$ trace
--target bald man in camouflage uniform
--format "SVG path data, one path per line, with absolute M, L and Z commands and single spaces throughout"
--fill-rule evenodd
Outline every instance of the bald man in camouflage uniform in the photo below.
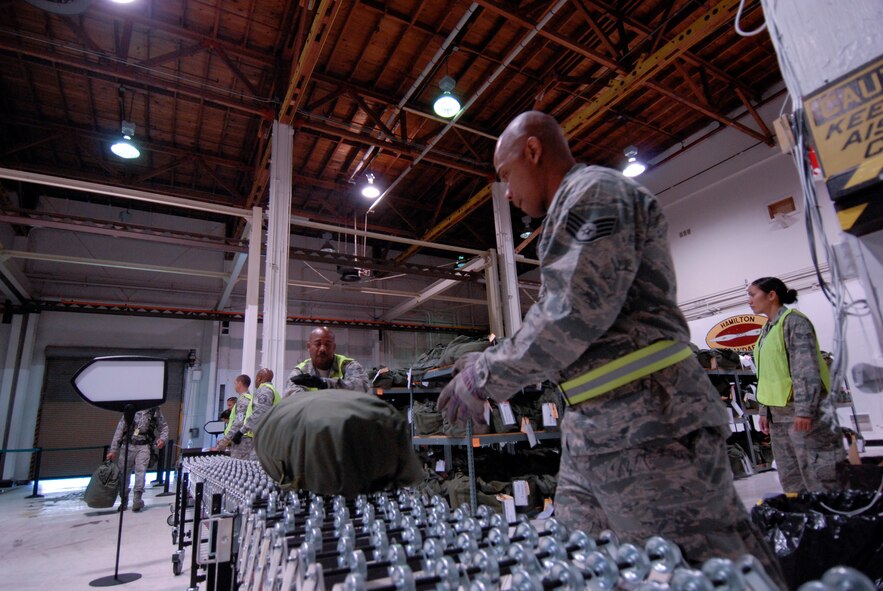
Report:
M 274 375 L 271 369 L 261 368 L 255 376 L 255 394 L 244 394 L 239 397 L 249 399 L 244 412 L 240 414 L 240 407 L 237 401 L 237 416 L 227 436 L 218 442 L 218 448 L 223 450 L 232 443 L 231 457 L 241 459 L 258 460 L 257 455 L 253 448 L 254 435 L 259 426 L 262 419 L 281 399 L 281 395 L 272 383 Z
M 126 510 L 128 506 L 129 480 L 133 467 L 135 472 L 133 511 L 138 512 L 145 506 L 142 498 L 145 487 L 146 473 L 149 466 L 151 453 L 151 445 L 156 445 L 156 449 L 162 449 L 168 439 L 168 425 L 159 407 L 155 407 L 135 412 L 132 425 L 131 444 L 126 455 L 126 425 L 124 417 L 119 420 L 107 456 L 108 461 L 116 460 L 126 486 L 119 509 Z M 124 465 L 127 457 L 128 463 Z
M 654 197 L 643 188 L 614 170 L 577 164 L 555 119 L 538 112 L 527 112 L 514 119 L 499 139 L 493 161 L 511 202 L 533 218 L 547 217 L 538 247 L 542 282 L 539 299 L 529 310 L 519 331 L 495 347 L 461 358 L 455 366 L 455 376 L 440 395 L 438 406 L 452 420 L 482 422 L 485 399 L 507 400 L 525 385 L 547 379 L 561 384 L 664 340 L 688 347 L 689 329 L 676 303 L 675 275 L 667 241 L 668 226 Z M 691 354 L 681 361 L 568 408 L 562 422 L 562 458 L 555 504 L 556 515 L 566 524 L 596 535 L 609 527 L 625 540 L 639 542 L 658 534 L 677 542 L 692 565 L 716 556 L 736 558 L 748 552 L 757 556 L 777 580 L 782 581 L 776 560 L 752 526 L 733 485 L 725 444 L 728 417 L 718 395 L 696 359 Z

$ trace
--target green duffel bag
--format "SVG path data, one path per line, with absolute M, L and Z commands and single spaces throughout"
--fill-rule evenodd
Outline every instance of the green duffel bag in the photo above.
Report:
M 428 401 L 422 402 L 415 402 L 413 406 L 413 417 L 415 425 L 415 433 L 419 436 L 443 434 L 443 419 L 441 413 L 436 410 L 434 402 Z
M 121 482 L 120 470 L 115 462 L 105 461 L 95 470 L 84 493 L 84 499 L 87 505 L 91 508 L 109 508 L 113 506 L 118 496 L 120 490 Z
M 254 441 L 254 448 L 260 462 L 267 474 L 285 488 L 300 489 L 323 495 L 342 495 L 348 497 L 417 484 L 423 480 L 423 471 L 412 446 L 407 418 L 390 405 L 372 394 L 347 390 L 329 389 L 292 394 L 273 407 L 257 425 Z

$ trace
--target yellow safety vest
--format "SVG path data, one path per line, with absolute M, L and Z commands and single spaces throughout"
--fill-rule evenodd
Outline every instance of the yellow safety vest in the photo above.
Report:
M 559 385 L 567 405 L 574 405 L 601 395 L 684 360 L 693 355 L 689 345 L 670 340 L 661 340 L 599 367 Z
M 236 404 L 232 408 L 225 427 L 224 432 L 225 438 L 228 434 L 235 420 L 236 414 Z
M 271 383 L 265 383 L 258 387 L 268 386 L 274 394 L 273 406 L 277 405 L 281 401 L 281 396 L 277 389 Z M 247 421 L 249 417 L 253 414 L 253 394 L 243 394 L 248 398 L 249 402 L 246 412 L 245 420 Z M 254 437 L 253 431 L 244 432 L 244 436 L 249 437 Z
M 332 370 L 329 377 L 335 379 L 342 379 L 344 376 L 344 368 L 350 363 L 355 360 L 335 353 L 332 365 Z M 297 365 L 296 368 L 303 372 L 305 371 L 306 366 L 311 360 L 307 359 Z M 307 390 L 313 391 L 317 391 L 319 388 L 307 388 Z
M 793 384 L 791 376 L 789 358 L 784 336 L 784 326 L 786 317 L 792 313 L 804 316 L 799 312 L 789 308 L 783 313 L 778 321 L 772 325 L 765 337 L 756 344 L 754 351 L 754 359 L 758 378 L 757 397 L 758 402 L 764 405 L 774 407 L 785 407 L 793 396 Z M 818 357 L 822 381 L 826 390 L 830 391 L 830 375 L 827 365 L 822 356 L 816 339 L 816 352 Z

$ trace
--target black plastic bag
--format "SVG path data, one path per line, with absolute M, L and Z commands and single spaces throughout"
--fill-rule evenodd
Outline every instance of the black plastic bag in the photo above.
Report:
M 880 589 L 883 582 L 883 497 L 875 498 L 875 491 L 845 491 L 838 493 L 812 493 L 795 496 L 777 495 L 752 508 L 751 517 L 779 559 L 789 588 L 795 589 L 805 582 L 818 579 L 831 567 L 839 565 L 850 566 L 859 570 L 871 578 Z M 848 513 L 870 505 L 874 504 L 858 515 L 843 515 L 836 512 Z

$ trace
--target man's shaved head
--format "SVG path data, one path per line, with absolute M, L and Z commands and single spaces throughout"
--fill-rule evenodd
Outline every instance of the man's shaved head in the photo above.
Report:
M 494 164 L 501 181 L 507 184 L 506 198 L 531 217 L 539 218 L 544 216 L 565 174 L 575 163 L 563 132 L 558 123 L 552 116 L 536 111 L 529 111 L 519 115 L 509 124 L 499 138 L 495 149 Z

